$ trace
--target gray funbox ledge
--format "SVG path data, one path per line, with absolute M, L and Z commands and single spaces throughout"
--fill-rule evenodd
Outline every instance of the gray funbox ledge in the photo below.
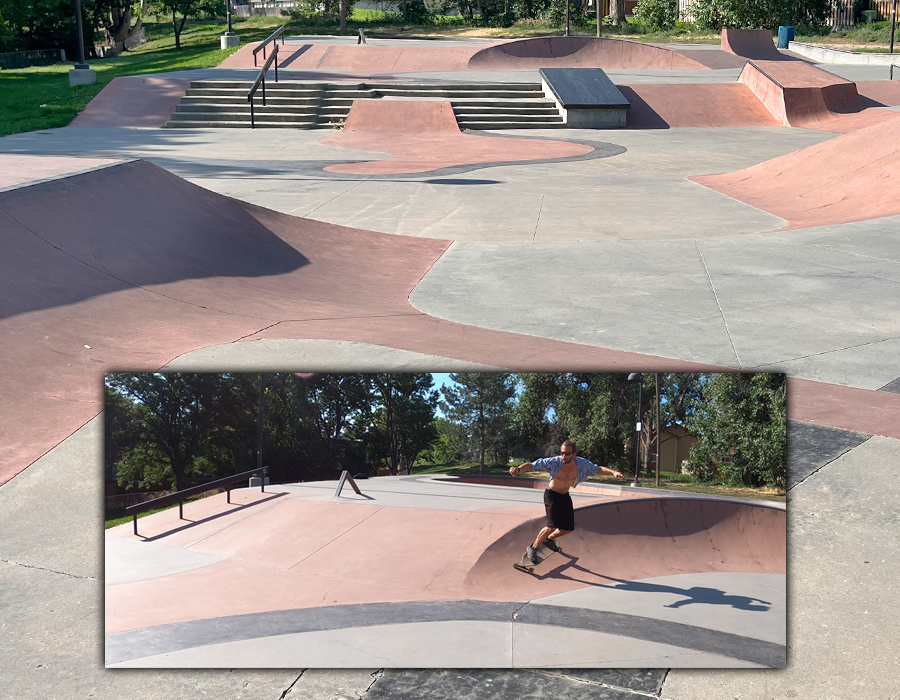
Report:
M 556 102 L 568 128 L 624 128 L 626 124 L 627 111 L 630 107 L 629 102 L 607 76 L 603 70 L 598 68 L 541 68 L 540 73 L 545 95 Z

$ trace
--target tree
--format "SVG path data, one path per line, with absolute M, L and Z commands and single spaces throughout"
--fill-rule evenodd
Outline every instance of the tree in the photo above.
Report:
M 688 429 L 699 437 L 689 453 L 688 465 L 692 472 L 700 478 L 708 480 L 718 477 L 733 485 L 784 487 L 786 479 L 786 411 L 785 374 L 750 373 L 712 374 L 703 387 L 703 399 L 688 420 Z
M 830 0 L 755 0 L 748 2 L 741 0 L 695 0 L 688 10 L 701 28 L 718 31 L 725 27 L 749 29 L 768 29 L 773 30 L 779 26 L 788 25 L 816 28 L 823 26 L 827 19 L 831 6 Z
M 186 21 L 188 17 L 196 17 L 202 15 L 207 9 L 205 0 L 150 0 L 150 7 L 162 13 L 167 13 L 171 14 L 173 27 L 175 38 L 175 48 L 180 50 L 181 46 L 180 37 Z M 179 23 L 178 14 L 181 18 Z
M 610 17 L 612 25 L 617 26 L 628 23 L 627 22 L 625 7 L 625 0 L 611 0 L 610 5 Z
M 441 388 L 442 399 L 441 408 L 449 420 L 465 426 L 479 454 L 479 473 L 483 474 L 486 453 L 493 448 L 496 461 L 498 457 L 498 448 L 506 441 L 513 416 L 513 399 L 516 393 L 515 376 L 511 373 L 458 373 L 449 375 L 455 386 L 445 386 Z
M 119 484 L 153 483 L 155 479 L 171 481 L 177 490 L 185 488 L 188 475 L 197 472 L 196 458 L 202 455 L 202 443 L 212 424 L 209 407 L 221 375 L 178 373 L 151 373 L 131 374 L 118 373 L 107 375 L 107 386 L 133 402 L 133 409 L 140 420 L 141 442 L 120 463 Z
M 433 391 L 433 377 L 426 373 L 383 373 L 367 375 L 371 402 L 368 411 L 368 423 L 365 429 L 366 448 L 373 461 L 386 462 L 391 475 L 396 475 L 402 469 L 409 474 L 421 452 L 436 439 L 437 433 L 433 424 L 438 392 Z

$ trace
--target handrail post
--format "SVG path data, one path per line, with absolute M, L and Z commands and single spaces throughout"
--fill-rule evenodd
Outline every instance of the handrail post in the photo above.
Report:
M 261 479 L 261 493 L 265 493 L 264 489 L 265 483 L 265 481 L 267 477 L 268 468 L 264 466 Z
M 265 107 L 266 103 L 266 99 L 265 78 L 265 74 L 263 74 L 262 85 L 262 90 L 263 104 Z
M 251 123 L 251 129 L 255 128 L 254 112 L 253 95 L 251 95 L 250 97 L 250 101 Z

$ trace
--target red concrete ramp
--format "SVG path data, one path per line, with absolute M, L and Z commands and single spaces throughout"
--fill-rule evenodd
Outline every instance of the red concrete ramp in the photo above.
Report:
M 746 64 L 738 80 L 753 92 L 778 123 L 787 126 L 816 129 L 844 133 L 892 118 L 895 114 L 884 110 L 866 109 L 854 83 L 803 62 L 763 61 L 751 61 Z
M 743 170 L 725 174 L 694 177 L 690 179 L 787 220 L 787 229 L 838 224 L 900 214 L 900 179 L 896 175 L 900 166 L 900 114 L 893 112 L 894 118 Z
M 780 53 L 773 42 L 773 33 L 768 30 L 752 30 L 728 28 L 722 28 L 720 46 L 723 51 L 750 59 L 773 60 L 786 60 L 790 61 L 797 60 Z
M 627 128 L 640 129 L 689 127 L 719 127 L 774 126 L 779 124 L 746 85 L 738 83 L 716 83 L 707 84 L 637 84 L 618 87 L 631 106 L 627 114 Z
M 530 70 L 546 67 L 596 67 L 608 69 L 672 69 L 709 70 L 706 66 L 680 53 L 667 49 L 625 40 L 584 37 L 540 37 L 507 42 L 483 49 L 474 54 L 468 62 L 468 68 L 475 70 Z
M 519 599 L 540 597 L 588 586 L 608 584 L 616 580 L 630 580 L 686 573 L 715 572 L 786 573 L 786 515 L 783 509 L 737 502 L 686 498 L 648 498 L 589 506 L 576 510 L 576 531 L 560 540 L 564 552 L 553 557 L 536 571 L 535 578 L 512 568 L 541 526 L 541 521 L 536 519 L 515 527 L 490 545 L 470 570 L 465 581 L 470 596 L 490 600 L 508 600 L 512 590 Z
M 459 133 L 459 128 L 450 101 L 389 100 L 360 99 L 353 102 L 342 133 L 345 137 L 355 133 L 398 134 L 441 132 Z
M 453 166 L 555 159 L 584 155 L 594 150 L 591 146 L 554 140 L 477 136 L 460 133 L 450 101 L 394 100 L 364 100 L 354 100 L 344 129 L 339 133 L 320 139 L 321 143 L 348 148 L 392 153 L 391 159 L 369 162 L 340 164 L 326 167 L 326 171 L 359 174 L 393 174 L 425 172 Z
M 236 340 L 286 320 L 334 322 L 342 318 L 420 315 L 407 301 L 409 293 L 447 247 L 449 242 L 368 232 L 285 215 L 210 192 L 143 160 L 0 193 L 0 338 L 6 371 L 0 373 L 0 483 L 5 482 L 102 410 L 102 372 L 114 367 L 154 371 L 186 350 Z
M 100 92 L 73 121 L 70 126 L 81 127 L 142 127 L 161 128 L 170 118 L 190 84 L 190 80 L 149 76 L 127 76 L 115 78 L 107 85 Z

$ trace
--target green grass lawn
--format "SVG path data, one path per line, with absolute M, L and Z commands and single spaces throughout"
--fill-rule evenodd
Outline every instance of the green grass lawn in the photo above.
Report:
M 112 57 L 88 61 L 92 69 L 97 70 L 97 81 L 94 85 L 69 87 L 68 74 L 74 64 L 69 63 L 38 67 L 0 70 L 0 136 L 66 125 L 115 77 L 214 67 L 240 47 L 224 50 L 219 49 L 219 37 L 225 30 L 225 21 L 204 20 L 186 24 L 180 50 L 174 49 L 174 35 L 170 22 L 145 22 L 149 42 L 134 50 Z M 233 22 L 233 28 L 241 35 L 242 43 L 257 42 L 267 37 L 279 24 L 280 18 L 255 17 L 245 23 Z

